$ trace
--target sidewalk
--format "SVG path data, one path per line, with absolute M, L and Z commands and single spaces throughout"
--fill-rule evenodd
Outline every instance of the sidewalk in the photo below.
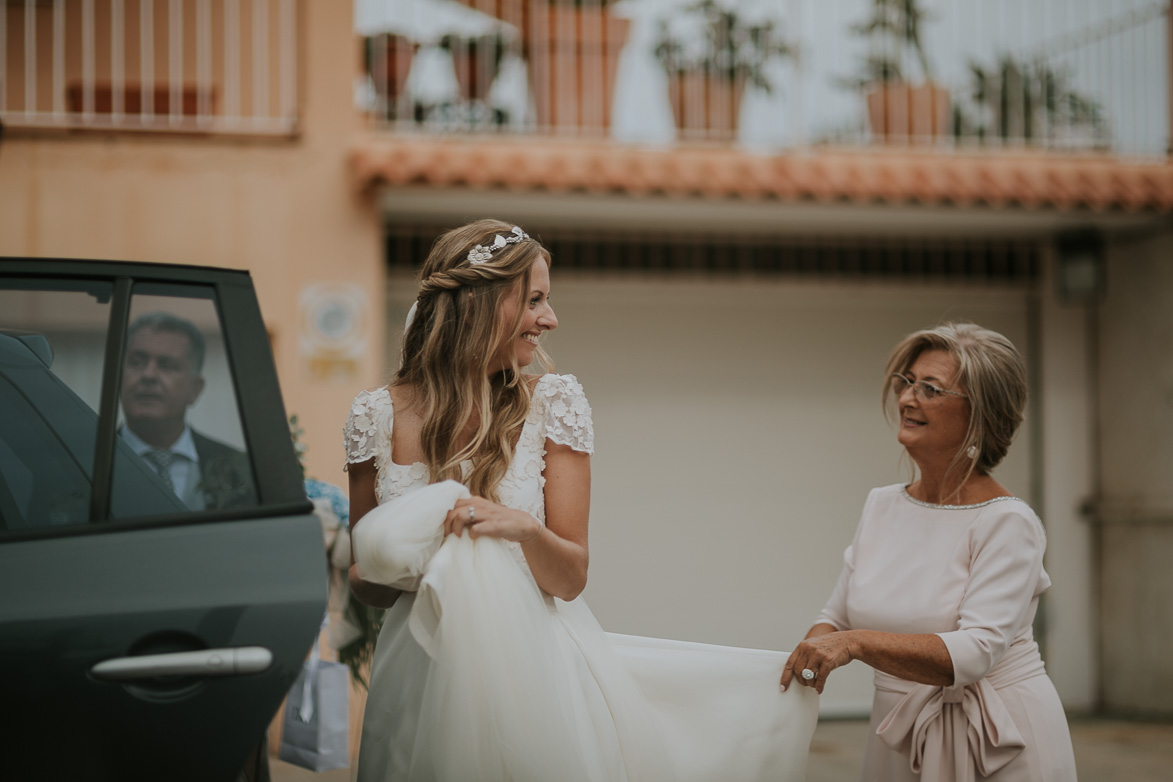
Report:
M 1143 782 L 1173 778 L 1173 723 L 1134 722 L 1093 718 L 1072 718 L 1069 720 L 1080 782 Z M 807 782 L 854 782 L 858 779 L 867 727 L 867 721 L 848 720 L 844 721 L 826 720 L 819 723 L 811 746 Z
M 1080 782 L 1139 782 L 1173 778 L 1173 723 L 1134 722 L 1091 718 L 1073 718 L 1070 722 Z M 855 782 L 858 778 L 867 725 L 865 720 L 825 720 L 819 723 L 811 745 L 807 782 Z M 346 769 L 316 774 L 274 759 L 272 763 L 272 782 L 351 782 L 354 771 Z

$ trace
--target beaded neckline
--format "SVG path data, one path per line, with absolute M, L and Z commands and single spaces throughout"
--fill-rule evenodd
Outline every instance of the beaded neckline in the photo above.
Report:
M 916 505 L 932 509 L 947 510 L 964 510 L 981 508 L 998 502 L 1012 500 L 1019 500 L 1014 496 L 1008 496 L 996 497 L 980 503 L 960 505 L 942 504 L 931 503 L 914 498 L 907 492 L 907 485 L 900 490 L 906 499 Z

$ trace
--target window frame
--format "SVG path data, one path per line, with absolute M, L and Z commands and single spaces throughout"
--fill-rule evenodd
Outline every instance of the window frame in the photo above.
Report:
M 267 332 L 250 274 L 245 270 L 132 262 L 0 257 L 0 288 L 7 279 L 52 280 L 113 284 L 103 363 L 88 520 L 86 524 L 0 531 L 0 544 L 34 539 L 109 533 L 153 527 L 176 526 L 298 515 L 311 512 L 293 445 Z M 125 355 L 131 305 L 136 284 L 156 284 L 211 288 L 220 323 L 243 435 L 254 477 L 258 503 L 250 506 L 118 519 L 111 516 L 111 507 L 121 373 Z

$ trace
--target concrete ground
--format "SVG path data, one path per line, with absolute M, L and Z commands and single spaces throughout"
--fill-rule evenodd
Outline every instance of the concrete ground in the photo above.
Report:
M 1094 718 L 1073 718 L 1070 722 L 1080 782 L 1142 782 L 1173 779 L 1173 723 L 1135 722 Z M 864 720 L 824 720 L 819 723 L 811 745 L 807 782 L 855 782 L 858 777 L 867 724 Z M 272 782 L 351 782 L 354 771 L 347 769 L 318 773 L 310 772 L 275 759 L 272 763 Z
M 1173 723 L 1154 723 L 1088 718 L 1073 718 L 1069 721 L 1075 753 L 1077 771 L 1081 782 L 1144 782 L 1173 779 Z M 858 778 L 868 723 L 861 720 L 824 720 L 819 723 L 811 745 L 807 782 L 855 782 Z

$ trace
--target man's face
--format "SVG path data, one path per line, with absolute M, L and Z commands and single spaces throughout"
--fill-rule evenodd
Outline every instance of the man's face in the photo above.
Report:
M 204 387 L 204 379 L 193 370 L 189 353 L 190 342 L 187 336 L 181 333 L 142 328 L 130 338 L 121 389 L 120 398 L 127 421 L 133 431 L 136 422 L 179 423 L 183 421 L 187 407 L 194 403 Z

